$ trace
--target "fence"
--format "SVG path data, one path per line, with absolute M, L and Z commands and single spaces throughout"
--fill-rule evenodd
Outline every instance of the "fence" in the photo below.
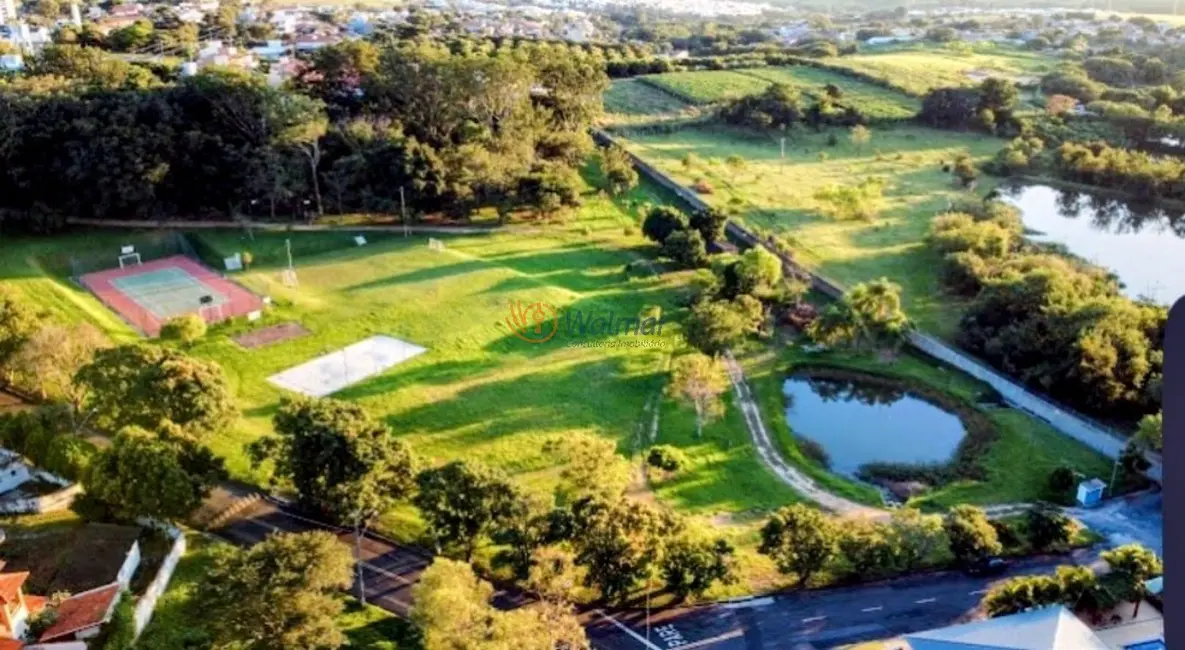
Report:
M 171 230 L 129 234 L 124 245 L 133 246 L 143 262 L 179 255 L 196 258 L 195 251 L 182 232 Z M 111 269 L 119 266 L 119 250 L 113 250 L 83 254 L 77 253 L 70 255 L 68 260 L 70 277 L 77 281 L 85 274 Z
M 1045 422 L 1065 435 L 1074 438 L 1110 458 L 1118 458 L 1125 444 L 1123 438 L 1116 433 L 1084 416 L 1037 395 L 974 358 L 931 336 L 914 331 L 908 338 L 908 343 L 919 352 L 946 363 L 983 382 L 998 392 L 1007 403 Z M 778 257 L 789 271 L 809 276 L 815 289 L 835 299 L 844 294 L 843 285 L 802 267 L 771 244 L 731 220 L 725 229 L 729 236 L 752 246 L 761 245 Z M 709 205 L 693 192 L 627 151 L 634 165 L 643 175 L 672 193 L 693 210 L 709 209 Z M 1158 482 L 1162 480 L 1162 465 L 1159 458 L 1151 456 L 1152 467 L 1145 474 Z M 605 146 L 616 143 L 608 133 L 596 130 L 592 135 L 599 144 Z
M 82 491 L 82 487 L 77 484 L 73 484 L 68 487 L 43 496 L 29 498 L 0 501 L 0 514 L 37 514 L 63 511 L 70 508 L 77 497 Z
M 177 528 L 153 522 L 141 522 L 163 529 L 174 541 L 152 582 L 137 602 L 133 613 L 134 635 L 137 639 L 151 620 L 157 602 L 166 589 L 177 566 L 187 547 L 185 535 Z

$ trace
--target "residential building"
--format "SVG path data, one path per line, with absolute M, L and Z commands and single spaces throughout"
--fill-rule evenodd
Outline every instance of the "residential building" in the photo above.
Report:
M 81 641 L 97 635 L 101 626 L 111 618 L 122 593 L 122 586 L 117 582 L 74 595 L 58 605 L 56 621 L 41 635 L 39 641 L 44 643 L 75 640 Z
M 29 620 L 43 610 L 47 602 L 45 598 L 24 594 L 23 587 L 29 576 L 29 572 L 0 573 L 0 638 L 19 640 L 26 634 Z M 4 565 L 0 561 L 0 569 Z
M 1138 607 L 1130 603 L 1100 617 L 1106 622 L 1093 629 L 1062 605 L 1036 609 L 1012 615 L 906 635 L 903 650 L 1047 650 L 1129 650 L 1137 647 L 1143 650 L 1163 650 L 1163 619 L 1153 607 L 1145 603 Z M 1138 608 L 1140 616 L 1131 615 Z

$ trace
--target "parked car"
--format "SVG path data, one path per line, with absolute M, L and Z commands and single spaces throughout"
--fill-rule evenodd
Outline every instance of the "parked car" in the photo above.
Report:
M 966 567 L 966 571 L 969 575 L 978 576 L 990 576 L 1002 574 L 1007 570 L 1009 564 L 1006 560 L 996 557 L 988 557 L 975 562 Z

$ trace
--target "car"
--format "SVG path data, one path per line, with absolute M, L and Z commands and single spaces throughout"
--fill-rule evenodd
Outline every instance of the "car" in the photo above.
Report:
M 969 575 L 982 576 L 987 576 L 998 575 L 1005 572 L 1010 564 L 1002 558 L 994 557 L 988 557 L 975 562 L 966 567 L 966 571 Z

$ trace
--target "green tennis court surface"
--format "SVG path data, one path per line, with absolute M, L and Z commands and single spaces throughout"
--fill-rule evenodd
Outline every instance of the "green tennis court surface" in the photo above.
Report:
M 203 307 L 220 306 L 230 301 L 226 296 L 216 291 L 183 269 L 175 267 L 171 267 L 113 279 L 111 285 L 162 321 L 184 314 L 194 312 Z M 203 304 L 201 300 L 207 296 L 212 297 L 212 302 Z

